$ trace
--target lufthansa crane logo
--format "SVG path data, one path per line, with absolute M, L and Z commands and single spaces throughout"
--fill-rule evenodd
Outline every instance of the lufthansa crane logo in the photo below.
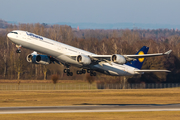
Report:
M 144 60 L 144 58 L 138 58 L 139 62 L 143 62 Z M 144 55 L 144 53 L 145 52 L 141 51 L 137 54 L 140 55 Z

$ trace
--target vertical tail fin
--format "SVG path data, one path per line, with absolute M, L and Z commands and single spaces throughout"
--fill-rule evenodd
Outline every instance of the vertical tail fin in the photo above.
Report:
M 136 68 L 141 69 L 142 66 L 144 62 L 145 58 L 137 58 L 136 60 L 131 62 L 132 63 L 128 62 L 125 64 Z M 136 54 L 136 55 L 140 55 L 147 54 L 147 53 L 149 49 L 149 47 L 143 46 Z

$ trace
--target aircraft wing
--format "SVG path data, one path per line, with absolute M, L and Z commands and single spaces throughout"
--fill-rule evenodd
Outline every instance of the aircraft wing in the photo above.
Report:
M 160 53 L 150 54 L 136 55 L 121 55 L 128 61 L 132 61 L 136 59 L 137 58 L 141 58 L 150 57 L 157 56 L 168 55 L 173 51 L 171 50 L 168 51 L 164 53 Z M 90 59 L 97 60 L 105 60 L 108 61 L 106 60 L 111 61 L 111 59 L 112 55 L 92 55 L 88 57 L 92 58 Z
M 97 60 L 101 60 L 105 59 L 111 61 L 111 59 L 112 55 L 90 55 L 92 56 L 88 56 L 92 59 Z
M 136 55 L 122 55 L 126 58 L 138 58 L 151 57 L 155 56 L 168 55 L 173 51 L 171 50 L 168 51 L 164 53 L 160 53 L 150 54 Z
M 136 72 L 141 72 L 139 73 L 146 72 L 172 72 L 168 70 L 133 70 Z

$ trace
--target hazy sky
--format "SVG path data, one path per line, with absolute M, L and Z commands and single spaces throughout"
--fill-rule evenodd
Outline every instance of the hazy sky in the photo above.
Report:
M 79 22 L 102 23 L 120 23 L 124 22 L 129 23 L 129 22 L 134 23 L 140 23 L 163 24 L 180 24 L 180 0 L 0 0 L 0 19 L 8 21 L 14 21 L 26 23 L 38 23 L 36 22 L 45 23 L 70 22 L 75 23 Z

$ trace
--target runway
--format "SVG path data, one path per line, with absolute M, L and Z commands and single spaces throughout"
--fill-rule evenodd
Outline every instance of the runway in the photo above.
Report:
M 106 104 L 108 105 L 84 105 L 66 106 L 50 106 L 32 107 L 0 107 L 0 114 L 20 114 L 37 113 L 76 113 L 93 112 L 134 112 L 151 111 L 180 111 L 180 104 L 123 104 L 111 105 Z

